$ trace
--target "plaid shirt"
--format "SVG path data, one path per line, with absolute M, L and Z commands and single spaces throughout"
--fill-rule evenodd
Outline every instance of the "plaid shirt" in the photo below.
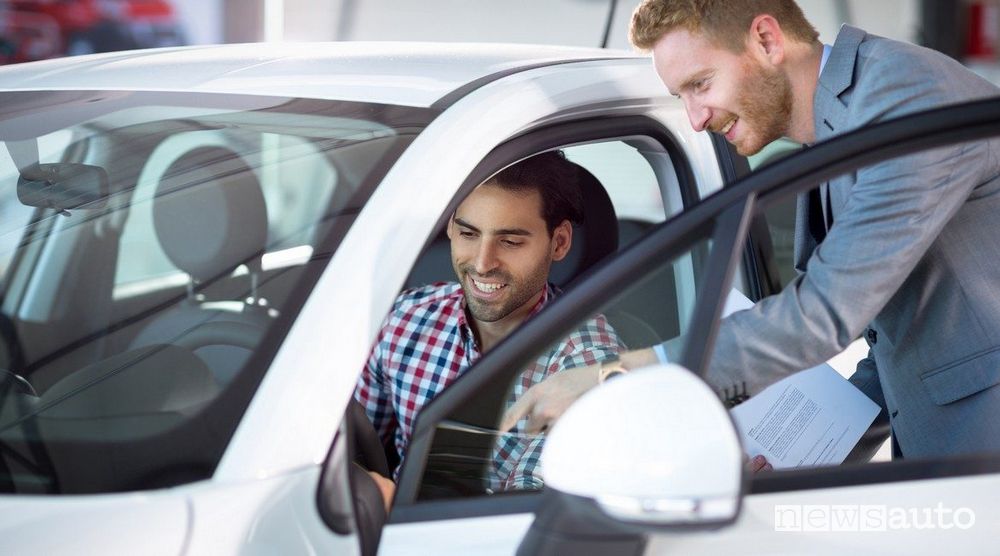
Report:
M 459 283 L 435 284 L 404 292 L 398 297 L 377 338 L 355 394 L 383 440 L 387 442 L 392 434 L 397 452 L 404 458 L 416 416 L 423 406 L 452 383 L 482 356 L 466 317 L 464 296 Z M 524 371 L 516 381 L 507 402 L 507 408 L 531 386 L 560 370 L 597 363 L 620 351 L 623 346 L 604 317 L 599 315 L 585 323 Z M 488 488 L 495 490 L 541 488 L 542 482 L 536 470 L 544 437 L 524 434 L 524 419 L 508 433 L 499 435 L 493 451 Z M 528 317 L 537 314 L 558 292 L 550 284 Z

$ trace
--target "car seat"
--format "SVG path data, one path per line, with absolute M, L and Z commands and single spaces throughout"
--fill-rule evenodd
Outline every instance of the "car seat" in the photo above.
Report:
M 157 315 L 136 335 L 129 348 L 155 344 L 172 344 L 188 348 L 206 363 L 218 383 L 224 385 L 238 372 L 262 337 L 271 319 L 257 290 L 261 272 L 261 258 L 265 251 L 268 231 L 267 209 L 259 181 L 244 160 L 231 150 L 219 147 L 201 147 L 186 153 L 170 165 L 157 187 L 152 209 L 156 236 L 165 254 L 174 265 L 189 276 L 188 296 L 175 306 Z M 238 291 L 245 294 L 231 300 L 206 301 L 197 293 L 200 287 L 230 276 L 240 264 L 248 268 L 247 284 Z
M 680 334 L 680 324 L 677 295 L 678 291 L 673 267 L 664 261 L 663 265 L 654 271 L 646 278 L 630 287 L 628 291 L 616 304 L 617 309 L 628 314 L 634 315 L 650 326 L 658 338 L 663 339 L 673 338 Z M 638 241 L 654 228 L 656 224 L 634 219 L 622 219 L 618 222 L 620 248 L 625 248 Z M 650 342 L 642 345 L 651 345 L 656 342 Z

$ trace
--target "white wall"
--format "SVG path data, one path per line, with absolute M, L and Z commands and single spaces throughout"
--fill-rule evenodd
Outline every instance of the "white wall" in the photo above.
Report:
M 222 0 L 171 0 L 178 18 L 184 30 L 188 44 L 213 44 L 223 42 L 223 17 Z
M 361 0 L 285 0 L 285 39 L 290 40 L 400 40 L 538 43 L 586 46 L 598 46 L 604 31 L 604 23 L 611 3 L 607 0 Z
M 849 23 L 874 34 L 916 43 L 919 24 L 919 0 L 797 0 L 798 4 L 820 32 L 820 39 L 827 44 L 832 44 L 842 23 Z
M 284 38 L 293 41 L 326 40 L 409 40 L 495 42 L 518 42 L 591 46 L 600 45 L 611 0 L 283 0 L 285 7 Z M 874 33 L 892 38 L 914 41 L 919 21 L 919 0 L 799 0 L 800 5 L 819 30 L 823 41 L 832 43 L 841 24 L 847 21 Z M 630 15 L 639 0 L 619 0 L 609 42 L 610 47 L 628 48 L 627 29 Z M 199 0 L 182 0 L 193 4 Z

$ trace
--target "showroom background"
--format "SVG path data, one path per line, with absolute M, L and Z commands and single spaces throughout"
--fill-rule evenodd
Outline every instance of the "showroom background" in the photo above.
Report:
M 181 44 L 201 44 L 276 41 L 411 40 L 539 43 L 618 48 L 629 48 L 626 37 L 628 18 L 638 0 L 358 0 L 0 0 L 0 63 L 11 63 L 98 51 Z M 799 4 L 819 29 L 823 42 L 832 43 L 842 22 L 850 23 L 880 35 L 923 44 L 950 54 L 994 79 L 1000 31 L 1000 0 L 800 0 Z

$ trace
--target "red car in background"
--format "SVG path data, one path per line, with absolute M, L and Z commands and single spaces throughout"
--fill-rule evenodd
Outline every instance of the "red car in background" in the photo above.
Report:
M 165 46 L 182 45 L 185 41 L 172 6 L 168 0 L 9 0 L 0 4 L 0 63 L 14 63 L 61 56 Z

